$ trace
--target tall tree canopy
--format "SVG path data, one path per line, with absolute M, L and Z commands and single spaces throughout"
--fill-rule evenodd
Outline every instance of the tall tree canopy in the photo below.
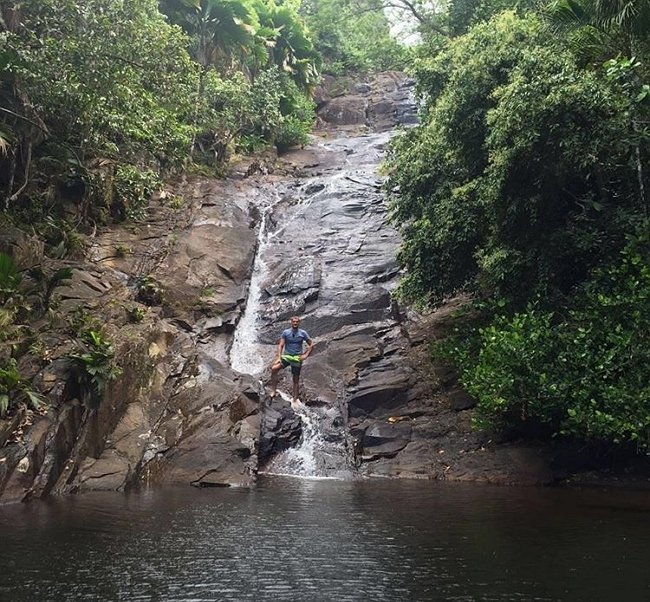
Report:
M 259 27 L 257 16 L 249 3 L 238 0 L 162 0 L 160 4 L 162 9 L 174 23 L 178 23 L 195 42 L 195 59 L 204 67 L 220 65 L 231 69 L 233 61 L 240 59 L 242 55 L 251 51 L 255 41 L 255 33 Z
M 326 72 L 337 75 L 345 75 L 362 71 L 387 69 L 404 67 L 406 51 L 390 34 L 390 25 L 384 9 L 387 5 L 381 0 L 303 0 L 300 11 L 314 37 L 316 49 L 322 54 Z
M 473 292 L 480 321 L 446 347 L 446 355 L 459 367 L 462 382 L 479 401 L 478 414 L 485 424 L 521 432 L 553 433 L 612 442 L 636 442 L 644 449 L 650 444 L 649 335 L 650 331 L 650 250 L 646 166 L 650 136 L 650 89 L 646 62 L 649 57 L 646 1 L 557 0 L 551 4 L 511 2 L 519 12 L 498 12 L 507 2 L 450 1 L 450 39 L 437 33 L 422 47 L 415 71 L 422 100 L 422 122 L 392 143 L 387 169 L 393 216 L 404 237 L 399 259 L 407 271 L 400 288 L 403 297 L 428 306 L 462 290 Z
M 254 6 L 259 18 L 261 26 L 257 33 L 266 52 L 266 63 L 275 65 L 290 76 L 298 85 L 305 89 L 309 89 L 319 82 L 321 58 L 315 49 L 313 42 L 302 19 L 294 8 L 287 4 L 276 4 L 275 0 L 254 0 Z
M 243 149 L 271 143 L 283 147 L 304 141 L 313 118 L 313 107 L 305 92 L 317 80 L 318 57 L 295 10 L 260 1 L 234 0 L 164 0 L 164 15 L 157 0 L 91 0 L 87 2 L 26 0 L 0 4 L 0 189 L 3 207 L 22 211 L 30 221 L 40 215 L 62 213 L 65 195 L 78 196 L 83 219 L 104 220 L 110 215 L 119 219 L 135 213 L 124 205 L 137 196 L 124 191 L 131 185 L 134 190 L 151 190 L 148 183 L 191 160 L 222 164 L 241 141 Z
M 633 134 L 624 114 L 624 97 L 618 85 L 578 67 L 570 52 L 548 44 L 549 31 L 538 17 L 519 18 L 512 13 L 504 13 L 488 23 L 476 26 L 469 34 L 451 41 L 441 54 L 419 63 L 418 74 L 426 101 L 426 122 L 395 143 L 390 185 L 399 189 L 394 202 L 394 217 L 403 224 L 406 236 L 400 259 L 410 268 L 402 289 L 411 296 L 424 299 L 429 294 L 438 299 L 469 284 L 486 284 L 509 296 L 526 299 L 535 291 L 550 288 L 565 291 L 579 281 L 610 245 L 621 244 L 621 235 L 611 230 L 621 210 L 636 199 L 632 190 L 621 187 L 621 164 L 629 164 L 630 147 L 620 133 Z M 629 169 L 629 182 L 634 183 L 634 171 Z

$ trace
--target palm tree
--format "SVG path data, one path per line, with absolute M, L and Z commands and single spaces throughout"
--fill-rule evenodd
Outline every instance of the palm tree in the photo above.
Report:
M 301 88 L 308 90 L 317 83 L 319 76 L 320 56 L 315 49 L 301 18 L 292 8 L 286 5 L 277 6 L 274 0 L 256 0 L 253 6 L 259 17 L 261 27 L 258 31 L 258 37 L 261 42 L 260 46 L 266 49 L 266 63 L 275 65 L 288 74 Z
M 254 44 L 256 32 L 259 26 L 255 12 L 245 0 L 161 0 L 161 11 L 167 15 L 171 21 L 179 25 L 196 41 L 196 60 L 205 68 L 212 66 L 224 66 L 231 69 L 234 58 L 246 53 Z
M 647 36 L 650 31 L 650 0 L 595 0 L 595 17 L 601 24 L 607 27 L 617 27 L 622 31 L 632 36 Z
M 204 90 L 206 72 L 209 68 L 222 66 L 229 70 L 233 67 L 234 60 L 246 54 L 255 44 L 255 33 L 259 25 L 256 14 L 245 0 L 160 0 L 160 9 L 174 23 L 180 26 L 195 41 L 196 59 L 201 67 L 197 83 L 196 98 L 192 122 L 196 124 L 199 112 L 199 107 Z M 193 155 L 196 143 L 196 133 L 193 133 L 189 156 Z
M 575 33 L 575 45 L 585 53 L 590 54 L 595 58 L 601 58 L 603 54 L 613 54 L 622 53 L 629 57 L 634 55 L 640 42 L 647 42 L 650 31 L 650 0 L 554 0 L 547 8 L 546 13 L 552 25 L 559 29 L 569 30 Z

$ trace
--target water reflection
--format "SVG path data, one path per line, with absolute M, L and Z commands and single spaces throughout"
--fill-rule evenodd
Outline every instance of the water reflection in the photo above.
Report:
M 617 601 L 650 599 L 645 557 L 650 530 L 648 494 L 538 489 L 517 489 L 422 482 L 374 481 L 356 482 L 266 478 L 255 489 L 175 489 L 137 494 L 96 494 L 29 505 L 0 507 L 0 600 L 292 600 L 370 600 L 503 601 L 516 600 Z

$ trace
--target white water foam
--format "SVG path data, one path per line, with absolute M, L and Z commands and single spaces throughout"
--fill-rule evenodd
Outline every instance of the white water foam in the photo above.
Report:
M 294 448 L 288 449 L 276 455 L 265 467 L 261 474 L 280 476 L 287 476 L 314 479 L 349 479 L 352 475 L 351 470 L 341 467 L 346 465 L 344 448 L 340 442 L 335 443 L 326 441 L 319 427 L 322 417 L 317 409 L 312 408 L 300 402 L 294 403 L 288 394 L 278 390 L 279 397 L 291 403 L 291 407 L 302 422 L 302 435 L 300 443 Z
M 263 371 L 265 363 L 258 345 L 257 324 L 261 306 L 262 285 L 268 278 L 269 267 L 264 259 L 266 247 L 273 242 L 287 229 L 295 218 L 300 215 L 321 195 L 335 189 L 336 184 L 341 178 L 341 174 L 329 178 L 326 185 L 321 189 L 311 194 L 306 194 L 299 193 L 299 199 L 294 214 L 273 232 L 268 231 L 269 218 L 274 208 L 285 198 L 278 193 L 275 198 L 262 210 L 262 216 L 257 238 L 257 248 L 245 310 L 237 326 L 230 354 L 230 362 L 233 370 L 247 374 L 259 374 Z M 309 180 L 301 186 L 301 191 L 308 191 L 316 180 Z
M 317 427 L 315 418 L 307 407 L 299 401 L 294 403 L 288 395 L 279 391 L 279 395 L 286 401 L 290 401 L 292 408 L 302 421 L 302 438 L 299 445 L 286 451 L 278 456 L 273 463 L 273 473 L 297 476 L 317 476 L 316 452 L 324 447 L 324 441 Z
M 267 225 L 269 216 L 274 207 L 280 202 L 281 197 L 277 196 L 263 211 L 257 238 L 257 248 L 245 310 L 237 326 L 232 347 L 230 353 L 231 366 L 233 370 L 248 374 L 259 374 L 264 369 L 264 362 L 259 351 L 257 341 L 257 321 L 261 305 L 261 288 L 268 275 L 268 266 L 263 259 L 265 247 L 268 243 Z

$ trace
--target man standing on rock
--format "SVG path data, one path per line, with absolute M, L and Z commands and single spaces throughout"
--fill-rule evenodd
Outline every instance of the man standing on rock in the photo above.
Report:
M 302 363 L 310 354 L 314 345 L 314 341 L 309 336 L 305 330 L 299 328 L 300 320 L 299 316 L 293 316 L 290 320 L 291 328 L 285 329 L 282 333 L 278 344 L 277 355 L 271 367 L 271 390 L 270 397 L 272 398 L 276 396 L 279 371 L 291 365 L 291 370 L 293 382 L 293 403 L 298 402 L 300 372 L 301 372 Z M 307 349 L 303 352 L 303 344 L 307 343 Z

